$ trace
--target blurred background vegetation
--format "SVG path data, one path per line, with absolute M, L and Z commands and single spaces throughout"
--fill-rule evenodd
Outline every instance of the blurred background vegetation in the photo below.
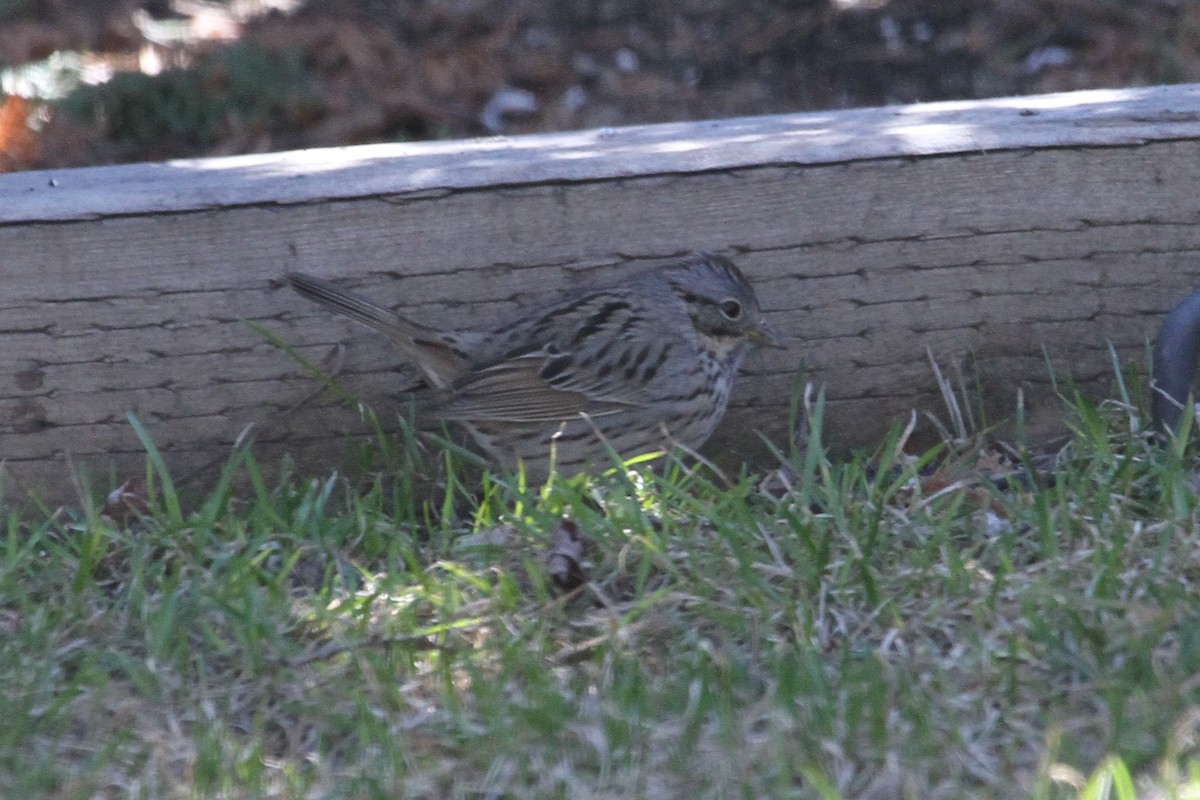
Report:
M 0 171 L 378 142 L 548 131 L 655 122 L 1200 80 L 1200 3 L 1189 0 L 628 0 L 0 0 Z

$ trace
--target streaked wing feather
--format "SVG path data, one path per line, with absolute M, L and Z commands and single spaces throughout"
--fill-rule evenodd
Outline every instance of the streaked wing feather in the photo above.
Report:
M 646 402 L 643 394 L 615 380 L 604 380 L 593 374 L 559 374 L 553 384 L 542 377 L 542 370 L 548 356 L 544 351 L 504 361 L 463 376 L 454 386 L 452 398 L 437 410 L 437 416 L 449 420 L 483 420 L 522 423 L 556 422 L 586 413 L 591 416 L 602 416 L 642 405 Z

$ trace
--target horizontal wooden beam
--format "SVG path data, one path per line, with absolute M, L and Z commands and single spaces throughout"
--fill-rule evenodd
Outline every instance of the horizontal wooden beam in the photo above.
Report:
M 868 444 L 912 409 L 940 411 L 927 351 L 947 363 L 973 352 L 992 413 L 1011 413 L 1018 387 L 1032 409 L 1050 404 L 1050 369 L 1095 394 L 1110 390 L 1110 342 L 1125 359 L 1138 359 L 1159 318 L 1200 277 L 1200 86 L 1188 85 L 637 127 L 506 139 L 386 145 L 0 176 L 0 383 L 0 445 L 9 496 L 33 490 L 55 498 L 69 489 L 66 453 L 77 468 L 117 479 L 140 471 L 140 447 L 124 415 L 137 414 L 181 475 L 220 460 L 245 426 L 255 422 L 264 461 L 290 451 L 307 469 L 336 465 L 346 433 L 362 430 L 353 412 L 340 408 L 294 363 L 245 323 L 256 322 L 318 360 L 343 342 L 342 381 L 383 412 L 401 362 L 379 338 L 302 301 L 278 283 L 287 269 L 337 278 L 432 325 L 459 326 L 505 317 L 563 289 L 609 279 L 694 249 L 731 254 L 757 286 L 774 326 L 790 339 L 790 348 L 754 356 L 716 443 L 718 450 L 753 451 L 752 428 L 782 438 L 797 371 L 828 386 L 830 438 L 841 447 Z

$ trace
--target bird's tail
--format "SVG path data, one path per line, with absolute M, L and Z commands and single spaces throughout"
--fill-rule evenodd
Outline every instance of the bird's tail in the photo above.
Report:
M 291 287 L 304 297 L 385 334 L 415 363 L 431 386 L 444 389 L 465 369 L 469 361 L 468 356 L 459 346 L 455 336 L 411 321 L 362 297 L 346 291 L 323 280 L 299 273 L 290 273 L 286 276 Z
M 288 273 L 286 277 L 291 287 L 302 296 L 381 332 L 398 341 L 407 342 L 429 334 L 431 329 L 408 320 L 368 300 L 320 279 L 300 273 Z

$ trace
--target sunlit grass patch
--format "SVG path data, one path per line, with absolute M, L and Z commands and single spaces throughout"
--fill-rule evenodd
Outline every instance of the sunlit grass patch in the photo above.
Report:
M 11 797 L 678 797 L 1194 797 L 1200 657 L 1200 552 L 1193 452 L 1181 442 L 1162 447 L 1136 432 L 1127 404 L 1072 404 L 1075 436 L 1047 470 L 1016 449 L 997 454 L 969 434 L 919 456 L 906 455 L 907 428 L 900 428 L 872 454 L 836 461 L 820 445 L 820 402 L 812 401 L 809 440 L 771 475 L 726 475 L 688 461 L 529 486 L 517 476 L 470 476 L 436 450 L 413 454 L 405 444 L 381 443 L 377 473 L 352 485 L 338 476 L 265 480 L 248 442 L 230 461 L 223 480 L 203 498 L 184 497 L 144 432 L 149 469 L 132 510 L 116 517 L 98 501 L 38 519 L 7 514 L 0 547 L 0 792 Z M 420 460 L 433 479 L 417 487 L 404 478 Z

